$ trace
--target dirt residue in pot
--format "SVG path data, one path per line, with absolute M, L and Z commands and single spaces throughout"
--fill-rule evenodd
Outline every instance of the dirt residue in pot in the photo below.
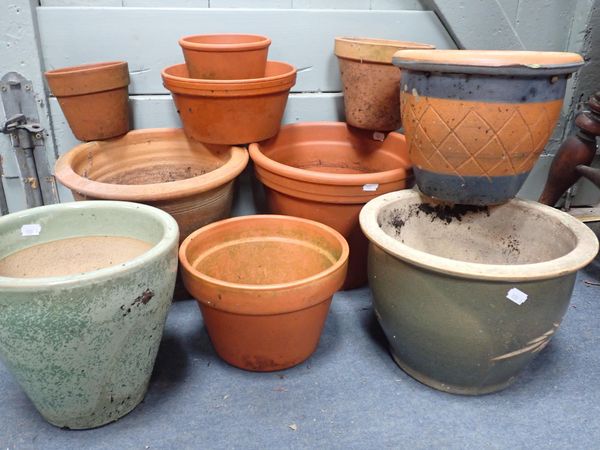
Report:
M 438 220 L 444 221 L 449 224 L 454 220 L 462 221 L 462 218 L 466 215 L 470 213 L 485 212 L 489 217 L 489 208 L 486 206 L 479 206 L 455 204 L 451 205 L 447 204 L 432 205 L 426 203 L 418 204 L 417 215 L 422 212 L 431 217 L 431 222 L 437 219 Z

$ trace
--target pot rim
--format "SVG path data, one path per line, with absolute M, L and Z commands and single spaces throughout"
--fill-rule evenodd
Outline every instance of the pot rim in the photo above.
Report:
M 271 43 L 271 39 L 263 35 L 238 33 L 214 33 L 210 34 L 202 34 L 188 35 L 180 38 L 178 42 L 181 47 L 187 50 L 210 52 L 229 52 L 244 51 L 259 50 L 269 46 Z M 195 42 L 190 39 L 197 38 L 222 37 L 237 37 L 239 36 L 256 38 L 256 41 L 232 43 L 214 43 Z
M 349 245 L 343 236 L 336 230 L 324 224 L 311 220 L 293 216 L 270 214 L 257 214 L 230 218 L 209 224 L 193 232 L 184 240 L 179 249 L 179 261 L 185 271 L 196 279 L 214 286 L 218 286 L 237 291 L 255 292 L 266 291 L 280 291 L 303 287 L 332 275 L 347 263 L 349 252 Z M 266 284 L 261 285 L 230 282 L 211 277 L 198 270 L 191 265 L 186 256 L 187 249 L 192 241 L 204 233 L 227 224 L 238 222 L 244 222 L 250 220 L 275 221 L 303 223 L 331 234 L 341 246 L 342 250 L 340 257 L 328 268 L 312 276 L 284 283 Z M 204 304 L 205 299 L 196 299 Z M 210 303 L 211 308 L 216 306 Z
M 529 209 L 540 212 L 556 220 L 571 230 L 577 242 L 575 248 L 567 254 L 551 260 L 538 263 L 508 265 L 475 263 L 452 259 L 431 254 L 411 247 L 398 241 L 385 233 L 377 223 L 377 217 L 383 207 L 395 201 L 418 199 L 422 198 L 420 193 L 414 190 L 406 190 L 388 193 L 369 201 L 361 210 L 359 219 L 362 230 L 372 244 L 376 245 L 389 254 L 403 261 L 425 269 L 444 274 L 469 279 L 513 282 L 541 280 L 555 278 L 572 273 L 585 266 L 598 254 L 599 245 L 596 236 L 589 228 L 578 220 L 565 213 L 548 206 L 529 200 L 513 199 L 508 202 L 525 206 Z
M 393 169 L 377 172 L 362 174 L 341 174 L 313 171 L 290 166 L 276 161 L 270 158 L 262 152 L 260 143 L 250 143 L 249 148 L 250 156 L 254 163 L 266 171 L 295 180 L 318 184 L 353 186 L 361 186 L 366 184 L 375 183 L 380 184 L 402 180 L 406 178 L 406 172 L 409 165 L 407 160 L 407 167 Z M 346 122 L 326 121 L 319 122 L 304 122 L 288 124 L 281 127 L 280 134 L 290 129 L 315 127 L 320 128 L 329 127 L 342 128 L 347 126 Z M 401 143 L 407 142 L 403 134 L 395 132 L 389 132 L 384 139 L 397 140 Z
M 575 72 L 585 63 L 583 59 L 578 53 L 562 52 L 511 50 L 436 50 L 431 51 L 415 50 L 400 50 L 393 55 L 393 64 L 401 69 L 432 72 L 495 75 L 538 76 L 568 74 Z
M 57 97 L 66 97 L 107 91 L 115 89 L 127 87 L 130 83 L 128 64 L 126 61 L 110 61 L 106 62 L 90 63 L 74 66 L 65 67 L 51 70 L 44 73 L 52 93 Z
M 258 90 L 278 86 L 294 86 L 297 69 L 287 62 L 269 60 L 266 64 L 267 71 L 269 67 L 279 69 L 278 73 L 266 77 L 232 80 L 220 80 L 198 79 L 174 75 L 170 73 L 176 68 L 187 67 L 185 64 L 177 64 L 166 67 L 161 72 L 164 84 L 167 89 L 178 94 L 182 88 L 186 94 L 187 90 L 197 92 L 205 91 L 213 96 L 215 91 L 239 91 Z
M 0 228 L 12 224 L 26 223 L 66 211 L 72 211 L 80 209 L 93 210 L 140 210 L 150 218 L 162 224 L 163 232 L 161 239 L 148 250 L 136 257 L 118 265 L 80 274 L 50 277 L 28 278 L 0 277 L 0 289 L 15 291 L 47 289 L 59 287 L 66 289 L 82 283 L 95 283 L 107 281 L 139 269 L 153 260 L 170 251 L 171 247 L 176 247 L 179 240 L 179 229 L 175 219 L 165 212 L 152 206 L 130 202 L 97 200 L 47 205 L 12 213 L 0 218 Z M 67 239 L 71 237 L 87 237 L 75 234 L 60 239 Z
M 335 55 L 340 58 L 344 58 L 364 62 L 382 63 L 391 65 L 393 56 L 398 50 L 405 49 L 419 49 L 423 50 L 430 49 L 435 49 L 434 45 L 424 43 L 386 39 L 362 37 L 336 37 L 334 48 Z
M 105 145 L 112 144 L 121 140 L 144 140 L 151 136 L 166 139 L 172 136 L 187 138 L 181 128 L 151 128 L 130 131 L 123 136 L 104 141 L 94 141 L 80 144 L 74 147 L 58 159 L 55 166 L 55 177 L 65 186 L 83 195 L 109 200 L 136 201 L 150 202 L 174 199 L 202 193 L 223 185 L 237 177 L 246 168 L 249 158 L 248 153 L 243 147 L 231 146 L 231 157 L 220 167 L 210 172 L 194 177 L 170 182 L 135 185 L 106 183 L 91 180 L 80 175 L 73 170 L 73 161 L 78 154 L 86 152 L 92 147 L 99 147 L 99 151 Z

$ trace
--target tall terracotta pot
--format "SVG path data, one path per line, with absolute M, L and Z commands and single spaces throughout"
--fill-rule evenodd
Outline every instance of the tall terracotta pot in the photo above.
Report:
M 315 220 L 330 226 L 342 234 L 348 241 L 351 249 L 347 276 L 343 288 L 350 289 L 366 284 L 366 267 L 367 241 L 360 229 L 358 217 L 361 208 L 369 200 L 384 193 L 406 188 L 411 176 L 404 136 L 397 133 L 391 133 L 382 141 L 374 139 L 373 133 L 353 128 L 341 122 L 316 122 L 285 125 L 276 137 L 263 143 L 250 145 L 250 154 L 255 166 L 256 177 L 264 186 L 267 207 L 270 213 L 285 214 Z
M 427 195 L 447 202 L 482 205 L 502 203 L 515 196 L 523 184 L 546 144 L 560 115 L 568 77 L 584 63 L 582 57 L 574 53 L 511 51 L 440 50 L 402 50 L 394 55 L 393 63 L 402 69 L 401 92 L 402 117 L 416 180 L 420 190 Z
M 334 292 L 342 285 L 347 270 L 348 245 L 342 236 L 334 230 L 319 223 L 295 217 L 271 215 L 257 215 L 233 218 L 206 226 L 190 235 L 181 245 L 179 253 L 185 286 L 198 301 L 210 338 L 219 356 L 234 366 L 253 371 L 271 371 L 284 369 L 299 364 L 313 353 L 318 343 Z
M 56 164 L 55 175 L 61 183 L 71 189 L 76 200 L 99 199 L 133 201 L 155 206 L 171 214 L 178 223 L 182 240 L 199 227 L 229 216 L 233 197 L 233 182 L 248 164 L 248 154 L 244 148 L 205 144 L 188 139 L 181 129 L 145 129 L 132 131 L 120 138 L 101 142 L 94 142 L 78 145 L 60 157 Z
M 287 63 L 272 61 L 267 61 L 265 77 L 241 80 L 205 80 L 190 78 L 186 67 L 183 63 L 165 68 L 162 73 L 164 85 L 171 92 L 187 136 L 198 141 L 209 143 L 234 145 L 260 141 L 274 136 L 279 130 L 290 90 L 296 80 L 296 69 Z
M 432 49 L 436 47 L 428 44 L 381 39 L 350 37 L 337 37 L 335 41 L 335 53 L 337 57 L 344 91 L 345 120 L 351 125 L 368 130 L 393 131 L 401 128 L 401 120 L 399 108 L 399 92 L 400 72 L 392 63 L 392 57 L 396 51 L 403 49 Z
M 264 77 L 268 52 L 271 41 L 268 37 L 249 34 L 202 34 L 182 37 L 179 41 L 190 78 L 220 80 L 237 80 Z
M 130 81 L 127 62 L 116 61 L 75 66 L 48 71 L 45 75 L 52 94 L 56 96 L 71 129 L 76 138 L 82 141 L 100 140 L 122 135 L 129 131 L 128 87 Z
M 163 211 L 144 205 L 130 203 L 98 201 L 59 204 L 35 208 L 0 217 L 0 232 L 0 278 L 0 357 L 43 417 L 54 426 L 76 429 L 98 427 L 116 420 L 128 413 L 142 401 L 150 379 L 172 297 L 177 267 L 178 230 L 175 221 Z M 3 262 L 21 251 L 62 241 L 64 248 L 44 257 L 26 259 L 24 265 L 33 277 L 23 278 L 20 273 L 7 276 Z M 94 269 L 77 267 L 63 274 L 39 277 L 40 270 L 58 271 L 79 261 L 88 266 L 93 253 L 105 253 L 112 265 Z M 148 248 L 134 258 L 114 261 L 124 253 L 123 239 L 134 239 Z M 82 245 L 81 239 L 105 238 L 102 249 Z M 79 245 L 65 250 L 67 239 L 79 239 Z M 119 238 L 118 246 L 111 244 L 113 238 Z
M 371 243 L 369 250 L 369 279 L 376 316 L 386 334 L 394 360 L 411 376 L 435 389 L 458 394 L 483 394 L 497 391 L 509 385 L 539 353 L 556 333 L 568 307 L 577 271 L 591 261 L 598 253 L 598 241 L 592 231 L 579 221 L 567 214 L 535 202 L 514 199 L 499 206 L 469 206 L 438 203 L 412 189 L 383 195 L 367 203 L 360 214 L 361 226 Z

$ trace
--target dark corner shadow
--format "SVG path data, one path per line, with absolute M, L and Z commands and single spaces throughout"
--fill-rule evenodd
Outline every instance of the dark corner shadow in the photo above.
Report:
M 150 390 L 154 384 L 167 385 L 171 387 L 175 385 L 183 383 L 188 373 L 188 357 L 182 341 L 182 337 L 173 332 L 170 333 L 165 330 L 158 352 L 154 368 L 150 382 Z
M 194 356 L 211 362 L 220 361 L 220 359 L 215 350 L 203 321 L 201 321 L 200 325 L 196 326 L 192 333 L 187 336 L 190 341 L 190 345 L 189 347 Z
M 366 330 L 368 334 L 376 345 L 385 353 L 389 353 L 389 345 L 386 337 L 377 319 L 373 310 L 371 309 L 370 313 L 365 311 L 364 317 L 362 319 L 363 325 Z

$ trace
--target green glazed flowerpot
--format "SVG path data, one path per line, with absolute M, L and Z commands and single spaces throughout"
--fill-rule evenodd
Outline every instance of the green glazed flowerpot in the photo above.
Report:
M 435 203 L 413 190 L 388 193 L 371 201 L 360 211 L 361 228 L 370 241 L 368 266 L 375 313 L 390 344 L 391 353 L 400 367 L 422 383 L 446 392 L 475 395 L 493 392 L 506 387 L 547 344 L 556 332 L 569 304 L 577 270 L 591 261 L 598 252 L 598 239 L 584 224 L 562 212 L 535 202 L 514 199 L 503 205 L 484 207 Z
M 134 203 L 106 201 L 88 201 L 35 208 L 0 218 L 0 260 L 16 252 L 35 245 L 74 237 L 109 236 L 132 238 L 146 242 L 148 249 L 134 258 L 112 266 L 77 274 L 39 278 L 0 277 L 0 357 L 45 419 L 56 426 L 77 429 L 97 427 L 118 419 L 133 409 L 144 397 L 157 353 L 167 312 L 171 302 L 177 267 L 178 228 L 173 218 L 159 209 Z M 31 225 L 37 227 L 38 235 L 31 235 Z

